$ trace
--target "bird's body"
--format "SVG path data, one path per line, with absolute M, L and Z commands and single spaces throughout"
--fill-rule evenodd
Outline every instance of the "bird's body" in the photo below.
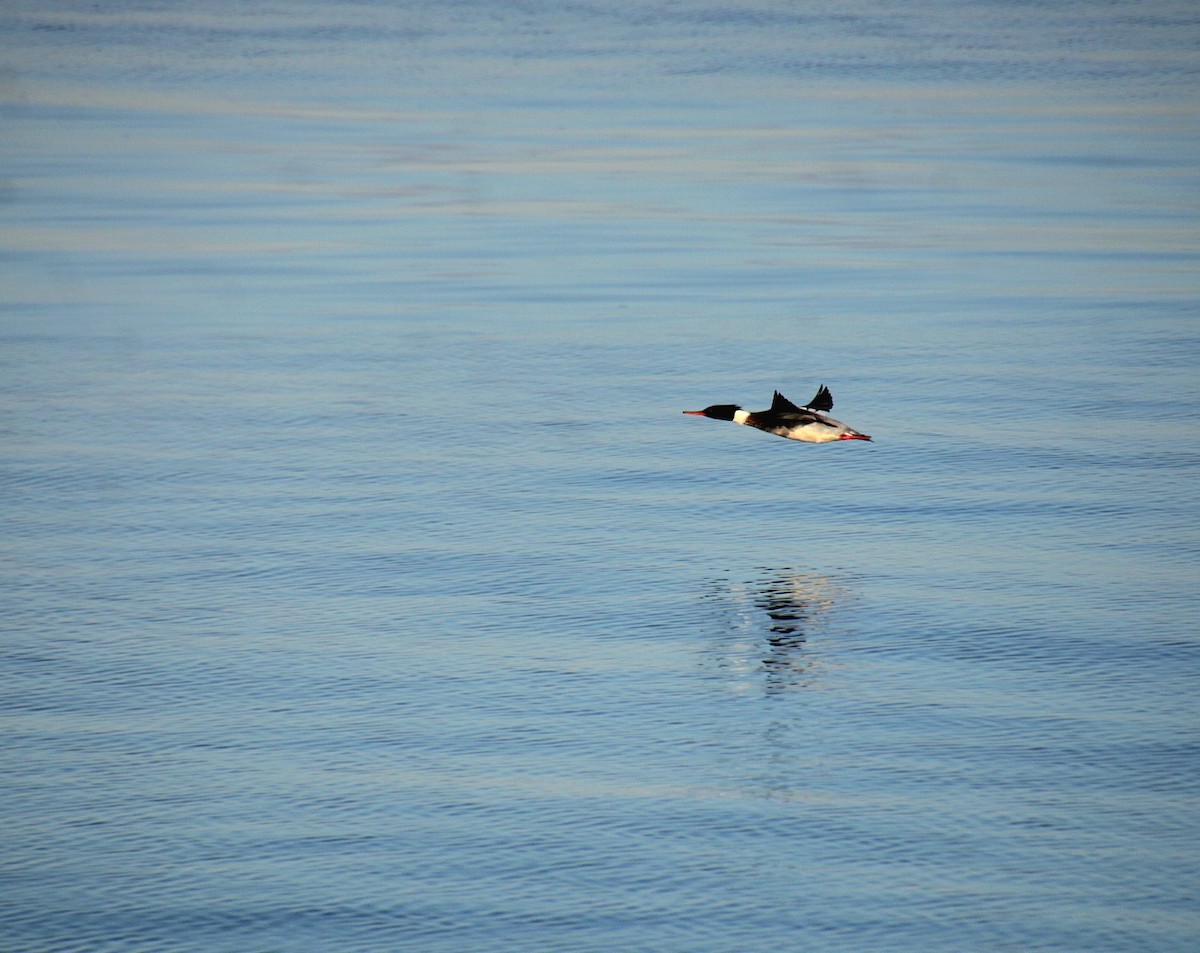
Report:
M 821 386 L 812 400 L 803 407 L 798 407 L 776 390 L 770 410 L 749 413 L 736 405 L 714 405 L 698 411 L 683 411 L 687 414 L 725 420 L 753 427 L 789 439 L 812 443 L 820 443 L 844 440 L 858 440 L 871 441 L 871 437 L 857 431 L 845 424 L 827 416 L 825 412 L 832 409 L 833 401 L 828 388 Z

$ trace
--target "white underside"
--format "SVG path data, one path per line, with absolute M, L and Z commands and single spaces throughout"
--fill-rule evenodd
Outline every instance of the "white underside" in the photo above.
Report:
M 807 426 L 793 428 L 785 434 L 788 438 L 812 443 L 821 443 L 839 440 L 841 435 L 845 431 L 841 429 L 833 429 L 819 425 L 805 425 Z
M 820 414 L 819 418 L 827 423 L 808 423 L 786 429 L 771 429 L 766 431 L 786 438 L 811 443 L 822 443 L 840 440 L 844 434 L 856 434 L 851 428 L 839 421 Z M 753 413 L 743 410 L 736 410 L 732 418 L 734 423 L 745 425 Z

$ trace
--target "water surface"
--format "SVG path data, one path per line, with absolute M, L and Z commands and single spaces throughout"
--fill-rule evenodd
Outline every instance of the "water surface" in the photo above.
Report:
M 137 4 L 9 3 L 4 13 L 0 339 L 0 616 L 5 670 L 0 935 L 10 951 L 655 950 L 1184 951 L 1197 936 L 1197 373 L 1200 19 L 1188 4 L 952 4 L 848 5 L 223 4 L 188 10 Z M 678 412 L 718 401 L 766 407 L 775 388 L 802 402 L 823 382 L 835 393 L 835 413 L 876 442 L 807 446 Z

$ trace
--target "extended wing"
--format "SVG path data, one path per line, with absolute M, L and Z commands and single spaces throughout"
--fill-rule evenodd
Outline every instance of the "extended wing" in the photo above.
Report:
M 798 407 L 785 397 L 779 392 L 775 390 L 772 404 L 770 409 L 772 413 L 780 413 L 803 414 L 802 409 Z
M 823 384 L 809 403 L 803 408 L 798 407 L 776 390 L 771 410 L 778 413 L 783 412 L 797 414 L 802 414 L 806 410 L 825 412 L 831 410 L 833 405 L 832 394 Z
M 821 412 L 826 412 L 832 409 L 833 405 L 833 399 L 830 391 L 826 386 L 821 385 L 816 394 L 806 406 L 809 409 Z

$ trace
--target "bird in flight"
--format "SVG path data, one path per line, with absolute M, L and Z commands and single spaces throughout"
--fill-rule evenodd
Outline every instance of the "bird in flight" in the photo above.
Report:
M 843 440 L 857 440 L 872 441 L 871 437 L 861 433 L 842 422 L 826 416 L 826 412 L 832 409 L 833 401 L 830 391 L 823 384 L 810 402 L 802 407 L 797 406 L 776 390 L 770 410 L 749 412 L 734 404 L 722 404 L 712 405 L 701 410 L 683 411 L 684 414 L 707 417 L 749 426 L 789 439 L 812 443 L 822 443 Z

